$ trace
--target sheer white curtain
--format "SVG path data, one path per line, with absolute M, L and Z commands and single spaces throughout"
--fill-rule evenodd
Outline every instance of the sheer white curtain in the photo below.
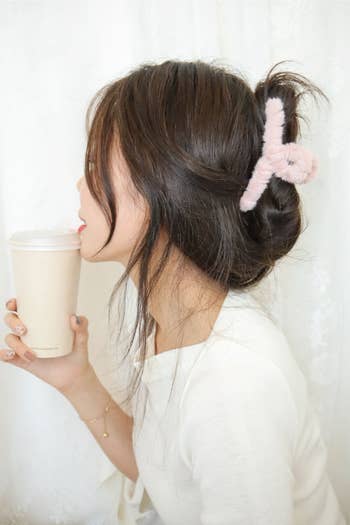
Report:
M 89 100 L 101 86 L 144 61 L 161 61 L 168 58 L 216 60 L 233 65 L 245 74 L 253 87 L 270 66 L 280 60 L 294 60 L 285 67 L 306 75 L 324 89 L 331 100 L 331 108 L 322 103 L 320 109 L 311 102 L 306 108 L 310 126 L 303 129 L 303 142 L 311 147 L 320 160 L 319 177 L 312 184 L 298 187 L 303 200 L 306 229 L 293 252 L 262 285 L 259 291 L 287 335 L 300 365 L 309 380 L 310 394 L 319 416 L 329 452 L 329 472 L 344 509 L 350 514 L 348 495 L 350 491 L 350 358 L 346 328 L 350 313 L 348 274 L 349 264 L 349 218 L 350 190 L 348 145 L 350 139 L 348 90 L 350 75 L 348 58 L 350 7 L 349 1 L 306 0 L 204 1 L 122 1 L 4 0 L 0 3 L 1 111 L 0 136 L 0 302 L 5 316 L 5 301 L 15 294 L 7 240 L 14 230 L 48 227 L 76 227 L 79 198 L 74 184 L 82 174 L 85 142 L 84 116 Z M 23 371 L 6 363 L 0 363 L 0 521 L 2 525 L 94 524 L 114 523 L 121 478 L 69 403 L 52 388 Z M 114 373 L 107 338 L 107 301 L 114 284 L 122 269 L 118 264 L 102 263 L 95 265 L 83 261 L 78 312 L 88 317 L 90 324 L 90 357 L 102 381 L 113 393 Z M 9 329 L 2 322 L 0 329 L 2 349 Z

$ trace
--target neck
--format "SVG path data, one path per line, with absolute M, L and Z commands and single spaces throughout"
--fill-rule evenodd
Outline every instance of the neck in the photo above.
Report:
M 173 254 L 168 262 L 159 280 L 151 293 L 149 301 L 149 311 L 156 323 L 156 354 L 168 350 L 200 343 L 207 339 L 218 316 L 227 292 L 215 282 L 204 275 L 198 268 L 188 263 L 179 270 Z M 179 281 L 179 271 L 181 277 Z

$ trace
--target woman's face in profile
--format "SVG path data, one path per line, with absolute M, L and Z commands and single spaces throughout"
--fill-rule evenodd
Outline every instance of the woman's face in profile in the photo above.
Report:
M 77 181 L 77 188 L 80 193 L 80 208 L 78 213 L 86 222 L 86 226 L 80 234 L 81 246 L 80 251 L 81 257 L 90 262 L 117 261 L 126 266 L 128 259 L 143 225 L 146 215 L 146 206 L 143 198 L 132 184 L 128 168 L 119 150 L 114 146 L 111 151 L 112 171 L 112 182 L 118 205 L 115 230 L 109 244 L 94 258 L 94 254 L 105 244 L 109 234 L 109 226 L 101 209 L 90 193 L 84 176 Z

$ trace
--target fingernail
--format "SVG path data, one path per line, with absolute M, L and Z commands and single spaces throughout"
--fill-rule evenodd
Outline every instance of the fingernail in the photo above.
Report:
M 76 322 L 79 326 L 81 324 L 79 316 L 75 315 L 76 321 Z
M 5 355 L 6 355 L 6 358 L 10 358 L 14 357 L 15 353 L 14 350 L 8 350 Z
M 24 356 L 28 359 L 32 361 L 36 359 L 36 357 L 32 352 L 26 351 L 24 354 Z
M 26 330 L 24 326 L 19 325 L 15 327 L 15 331 L 19 334 L 21 335 L 25 333 Z
M 6 307 L 8 308 L 10 304 L 10 300 L 6 302 Z

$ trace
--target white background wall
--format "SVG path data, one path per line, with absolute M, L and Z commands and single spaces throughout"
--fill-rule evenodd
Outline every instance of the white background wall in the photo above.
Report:
M 319 177 L 312 184 L 298 187 L 303 200 L 306 220 L 309 225 L 292 254 L 278 268 L 271 279 L 262 286 L 262 292 L 288 336 L 301 367 L 309 380 L 310 391 L 328 445 L 330 474 L 342 504 L 349 514 L 350 470 L 350 355 L 346 330 L 350 312 L 349 291 L 349 165 L 350 113 L 348 95 L 350 76 L 348 57 L 349 44 L 350 2 L 318 0 L 193 1 L 23 0 L 0 0 L 0 269 L 0 300 L 5 316 L 5 301 L 15 293 L 7 240 L 15 230 L 49 227 L 78 227 L 79 197 L 74 184 L 82 174 L 86 140 L 84 122 L 86 108 L 93 94 L 104 84 L 125 74 L 142 61 L 163 61 L 167 58 L 217 60 L 236 66 L 248 77 L 252 87 L 276 61 L 288 59 L 295 61 L 285 67 L 305 75 L 325 90 L 331 101 L 331 107 L 310 105 L 307 111 L 310 127 L 303 130 L 303 143 L 312 147 L 320 162 Z M 68 402 L 53 389 L 22 370 L 0 362 L 0 524 L 103 524 L 115 508 L 120 477 Z M 90 320 L 90 358 L 105 385 L 113 391 L 113 373 L 107 374 L 111 360 L 106 347 L 107 300 L 121 268 L 111 263 L 90 264 L 83 261 L 78 311 Z M 1 348 L 9 330 L 3 322 L 0 326 Z M 103 491 L 96 487 L 111 475 Z

